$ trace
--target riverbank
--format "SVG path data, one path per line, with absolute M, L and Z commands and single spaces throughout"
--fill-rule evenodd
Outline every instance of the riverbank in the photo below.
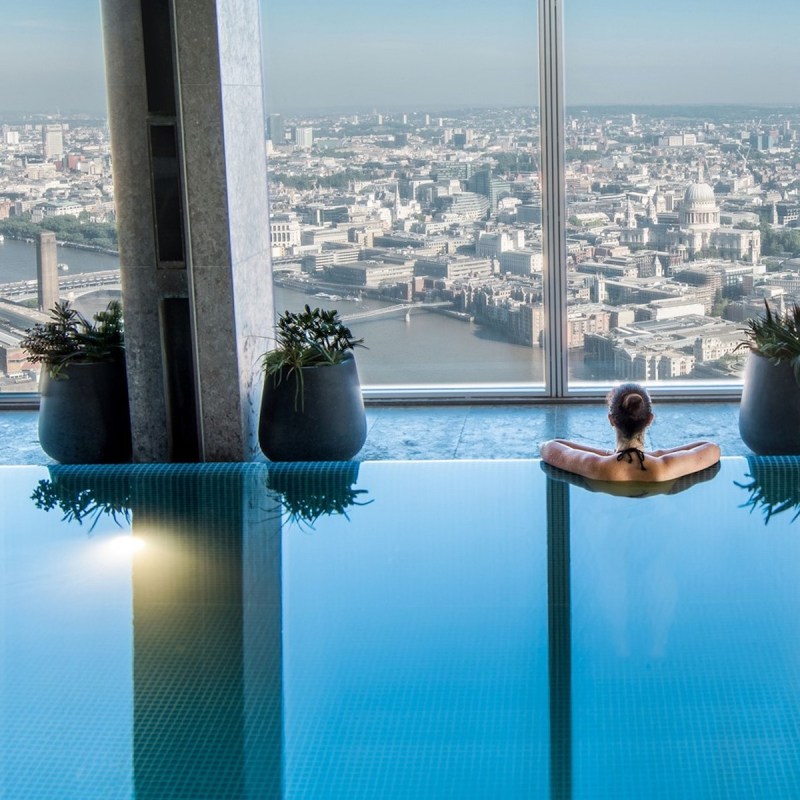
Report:
M 102 248 L 82 243 L 56 239 L 57 246 L 62 247 L 107 255 L 119 258 L 119 251 L 114 249 Z M 17 241 L 35 245 L 37 242 L 29 237 L 17 236 L 7 233 L 2 235 L 3 239 L 0 244 L 6 241 Z

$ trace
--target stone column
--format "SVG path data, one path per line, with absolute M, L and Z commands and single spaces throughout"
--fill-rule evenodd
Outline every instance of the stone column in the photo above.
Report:
M 272 329 L 273 317 L 258 0 L 102 0 L 104 41 L 126 333 L 134 461 L 224 461 L 249 459 L 258 453 L 257 425 L 261 388 L 258 358 Z

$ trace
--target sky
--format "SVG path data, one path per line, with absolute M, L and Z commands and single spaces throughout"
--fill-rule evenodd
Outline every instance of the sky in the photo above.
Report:
M 23 2 L 0 0 L 0 73 L 3 77 L 0 93 L 0 111 L 16 111 L 50 113 L 77 111 L 104 112 L 106 107 L 104 69 L 101 37 L 99 0 L 42 0 Z
M 371 0 L 283 0 L 260 0 L 268 110 L 287 114 L 322 109 L 444 110 L 449 107 L 535 105 L 538 76 L 536 0 L 504 0 L 503 4 L 474 0 L 406 0 L 402 3 Z M 800 104 L 800 51 L 795 44 L 800 32 L 800 4 L 795 0 L 776 0 L 770 4 L 740 0 L 720 0 L 716 3 L 674 0 L 667 4 L 644 3 L 639 0 L 564 0 L 565 90 L 567 104 L 662 104 L 687 103 Z M 0 110 L 48 113 L 106 110 L 99 0 L 39 0 L 32 2 L 0 1 L 0 70 L 5 77 L 0 95 Z

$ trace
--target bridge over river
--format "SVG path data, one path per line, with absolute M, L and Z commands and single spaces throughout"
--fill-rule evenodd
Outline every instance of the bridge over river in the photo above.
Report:
M 84 273 L 66 274 L 59 274 L 59 291 L 62 296 L 77 297 L 101 289 L 120 289 L 120 271 L 117 269 Z M 11 299 L 19 301 L 38 296 L 38 283 L 36 279 L 0 284 L 0 298 Z
M 417 309 L 426 309 L 446 307 L 453 305 L 450 301 L 439 301 L 435 302 L 405 303 L 397 304 L 367 311 L 341 315 L 342 321 L 347 322 L 358 321 L 371 318 L 383 316 L 402 311 L 408 319 L 412 310 Z
M 59 291 L 62 297 L 75 298 L 99 289 L 120 289 L 120 273 L 119 269 L 67 275 L 63 274 L 59 275 Z M 448 307 L 452 305 L 450 301 L 439 301 L 435 302 L 401 303 L 361 312 L 357 312 L 340 316 L 344 322 L 358 321 L 402 312 L 408 317 L 413 309 L 431 309 Z M 19 302 L 23 300 L 36 297 L 38 292 L 37 280 L 33 279 L 0 284 L 0 298 Z

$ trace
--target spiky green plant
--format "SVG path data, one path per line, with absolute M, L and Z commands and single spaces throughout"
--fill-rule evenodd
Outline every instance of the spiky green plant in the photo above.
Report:
M 343 324 L 336 310 L 312 309 L 306 304 L 303 311 L 295 313 L 287 310 L 279 318 L 276 328 L 276 347 L 263 355 L 261 359 L 262 368 L 278 382 L 296 374 L 296 389 L 295 408 L 302 406 L 303 388 L 303 367 L 323 367 L 340 363 L 355 347 L 364 347 L 363 340 L 354 338 L 352 332 Z
M 112 300 L 105 310 L 97 313 L 91 323 L 67 301 L 57 302 L 50 311 L 50 321 L 34 325 L 20 342 L 20 346 L 25 350 L 30 361 L 46 365 L 52 378 L 64 377 L 61 372 L 69 363 L 95 363 L 112 361 L 117 358 L 124 347 L 124 333 L 121 303 Z
M 747 327 L 743 329 L 746 339 L 737 348 L 747 347 L 767 358 L 775 364 L 790 363 L 793 369 L 796 381 L 800 384 L 800 306 L 796 303 L 782 315 L 778 313 L 773 313 L 765 299 L 766 316 L 752 318 L 747 321 Z

